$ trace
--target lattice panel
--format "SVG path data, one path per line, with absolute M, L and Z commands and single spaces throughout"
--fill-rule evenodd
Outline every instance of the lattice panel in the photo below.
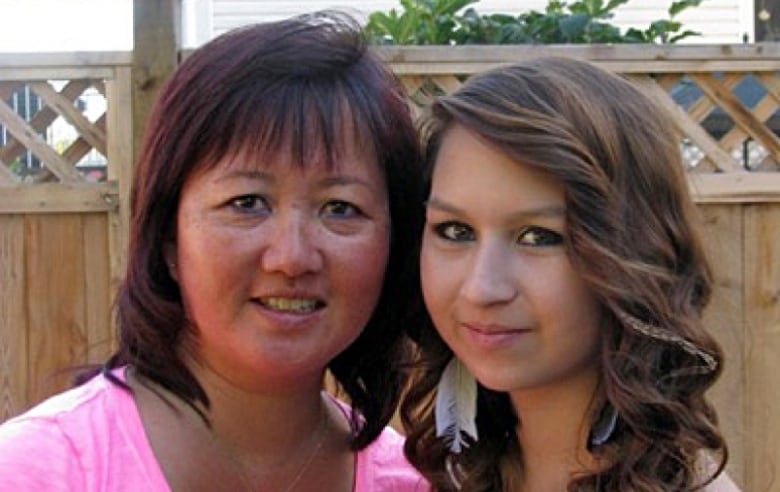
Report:
M 38 182 L 49 181 L 68 183 L 105 181 L 107 148 L 105 87 L 102 80 L 78 79 L 66 81 L 20 81 L 0 82 L 0 183 Z
M 780 74 L 770 72 L 699 73 L 672 73 L 653 76 L 631 76 L 649 91 L 670 113 L 681 135 L 681 152 L 688 171 L 699 173 L 739 172 L 752 171 L 780 171 Z M 412 99 L 417 114 L 436 95 L 450 92 L 458 88 L 466 76 L 446 75 L 405 75 L 401 80 Z
M 454 92 L 462 83 L 466 76 L 442 75 L 439 76 L 407 76 L 401 77 L 401 81 L 405 88 L 413 104 L 413 111 L 419 116 L 423 110 L 432 100 L 435 96 Z

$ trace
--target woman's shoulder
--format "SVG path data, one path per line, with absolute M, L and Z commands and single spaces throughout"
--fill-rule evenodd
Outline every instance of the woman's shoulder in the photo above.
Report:
M 102 406 L 103 401 L 110 390 L 108 383 L 103 376 L 99 375 L 79 386 L 62 392 L 52 396 L 23 413 L 11 418 L 0 426 L 0 434 L 5 438 L 11 438 L 28 429 L 49 428 L 53 429 L 67 427 L 72 420 L 83 420 L 88 423 L 93 406 Z
M 405 440 L 401 434 L 391 427 L 387 425 L 376 439 L 367 446 L 356 453 L 355 466 L 355 492 L 428 492 L 430 488 L 425 480 L 407 460 L 404 454 L 403 449 Z M 348 420 L 351 410 L 349 405 L 331 395 L 327 394 L 329 398 L 336 403 L 344 415 Z
M 83 442 L 94 442 L 96 433 L 91 428 L 100 423 L 95 414 L 95 406 L 102 406 L 103 396 L 107 388 L 99 375 L 83 385 L 55 395 L 26 412 L 8 420 L 0 426 L 0 489 L 5 490 L 10 486 L 19 487 L 55 487 L 57 483 L 66 483 L 70 486 L 78 486 L 83 476 Z
M 98 375 L 82 385 L 54 396 L 28 411 L 0 425 L 0 490 L 93 490 L 97 487 L 112 490 L 137 490 L 142 481 L 146 490 L 167 490 L 167 486 L 159 479 L 153 488 L 146 487 L 155 465 L 132 394 L 125 389 L 111 382 L 104 375 Z

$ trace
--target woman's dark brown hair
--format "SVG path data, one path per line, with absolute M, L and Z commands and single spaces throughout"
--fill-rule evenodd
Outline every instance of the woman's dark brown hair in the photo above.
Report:
M 442 138 L 453 125 L 462 125 L 508 156 L 545 173 L 565 185 L 567 254 L 601 304 L 600 387 L 591 409 L 590 422 L 593 427 L 605 409 L 615 409 L 619 418 L 614 432 L 606 443 L 591 448 L 606 466 L 601 472 L 571 477 L 569 491 L 693 491 L 722 471 L 727 456 L 725 442 L 717 427 L 716 413 L 703 395 L 720 374 L 722 350 L 702 326 L 702 312 L 711 297 L 712 277 L 696 229 L 696 211 L 689 197 L 678 140 L 671 122 L 649 97 L 628 81 L 586 62 L 559 58 L 544 58 L 499 68 L 473 77 L 451 95 L 442 96 L 433 105 L 426 128 L 427 162 L 433 167 Z M 460 455 L 452 455 L 435 433 L 433 402 L 439 377 L 452 354 L 429 322 L 415 335 L 419 342 L 421 368 L 402 405 L 402 417 L 408 433 L 407 458 L 429 478 L 437 490 L 455 490 L 451 475 L 463 478 L 462 491 L 508 490 L 522 478 L 522 450 L 514 432 L 523 417 L 515 413 L 506 395 L 479 387 L 477 421 L 479 440 Z M 638 331 L 626 319 L 657 328 L 669 341 Z M 711 455 L 715 465 L 702 476 L 703 455 Z M 707 368 L 704 361 L 712 361 L 717 369 Z
M 391 225 L 391 248 L 382 293 L 372 317 L 358 339 L 330 363 L 329 368 L 347 394 L 354 409 L 352 420 L 357 432 L 351 444 L 362 449 L 378 435 L 393 415 L 405 377 L 400 367 L 405 355 L 404 324 L 410 322 L 405 300 L 417 283 L 415 259 L 407 253 L 416 246 L 422 185 L 419 142 L 404 91 L 382 62 L 368 50 L 359 26 L 347 16 L 329 11 L 278 22 L 253 25 L 229 32 L 202 46 L 184 61 L 163 87 L 146 129 L 145 139 L 135 173 L 127 273 L 119 291 L 116 309 L 119 331 L 119 348 L 103 370 L 127 364 L 191 404 L 200 403 L 208 407 L 209 398 L 182 360 L 182 341 L 193 333 L 183 309 L 180 290 L 164 262 L 163 245 L 175 240 L 175 221 L 182 187 L 189 176 L 215 165 L 225 155 L 243 151 L 270 159 L 279 154 L 289 155 L 301 166 L 309 165 L 312 156 L 324 156 L 329 165 L 337 166 L 340 152 L 356 142 L 367 147 L 381 168 L 388 188 Z

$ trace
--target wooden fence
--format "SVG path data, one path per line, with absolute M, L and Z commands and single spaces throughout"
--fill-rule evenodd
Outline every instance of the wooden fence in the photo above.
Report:
M 21 411 L 69 384 L 69 377 L 61 371 L 76 364 L 102 361 L 114 343 L 110 311 L 112 294 L 123 272 L 131 166 L 130 53 L 70 53 L 66 54 L 0 55 L 0 256 L 0 421 Z M 105 178 L 97 180 L 76 164 L 91 152 L 106 157 Z M 91 100 L 103 101 L 103 108 L 85 107 L 84 100 L 89 94 Z M 26 106 L 27 119 L 17 113 L 20 106 Z M 34 161 L 43 163 L 41 167 L 31 166 L 29 150 Z M 35 106 L 30 103 L 39 100 L 43 103 Z
M 731 449 L 730 471 L 746 491 L 780 491 L 780 257 L 780 44 L 720 46 L 560 46 L 422 47 L 384 48 L 380 50 L 418 104 L 424 104 L 435 92 L 453 90 L 470 74 L 504 63 L 546 55 L 581 57 L 638 80 L 670 110 L 673 124 L 679 129 L 690 185 L 702 214 L 709 253 L 715 269 L 717 289 L 707 316 L 707 325 L 724 346 L 727 356 L 726 372 L 712 393 Z M 13 137 L 0 145 L 0 420 L 23 410 L 68 383 L 64 378 L 49 378 L 62 368 L 102 359 L 111 347 L 110 302 L 114 287 L 121 276 L 127 232 L 127 201 L 131 175 L 130 54 L 67 55 L 0 56 L 0 123 Z M 106 115 L 91 122 L 77 115 L 72 105 L 82 86 L 91 86 L 106 97 Z M 7 96 L 25 84 L 46 103 L 29 123 L 13 115 Z M 107 180 L 93 183 L 74 164 L 87 146 L 96 149 L 107 157 Z M 66 148 L 48 148 L 40 134 L 59 114 L 80 135 Z M 44 163 L 44 171 L 23 182 L 9 164 L 27 147 Z

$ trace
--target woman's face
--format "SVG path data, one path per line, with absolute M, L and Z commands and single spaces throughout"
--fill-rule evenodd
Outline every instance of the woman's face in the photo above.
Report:
M 355 340 L 371 316 L 379 298 L 389 253 L 390 222 L 386 184 L 374 157 L 349 146 L 330 171 L 323 162 L 308 163 L 305 170 L 284 158 L 262 162 L 262 156 L 228 156 L 210 170 L 191 176 L 183 187 L 177 218 L 175 257 L 175 276 L 181 288 L 185 310 L 194 327 L 194 354 L 198 363 L 235 384 L 248 388 L 266 384 L 288 385 L 306 375 L 320 377 L 326 364 Z
M 558 182 L 488 146 L 463 127 L 456 125 L 445 134 L 435 165 L 421 255 L 421 273 L 425 301 L 437 329 L 443 339 L 483 385 L 496 391 L 517 392 L 586 379 L 590 385 L 596 371 L 600 308 L 585 283 L 572 267 L 566 252 L 564 188 Z

